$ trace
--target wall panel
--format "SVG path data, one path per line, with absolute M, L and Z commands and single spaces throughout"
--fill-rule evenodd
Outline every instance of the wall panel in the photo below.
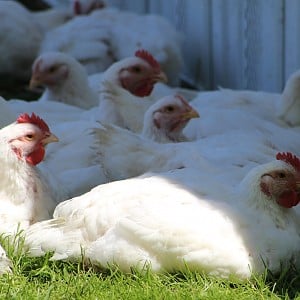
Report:
M 123 9 L 129 9 L 141 13 L 154 13 L 162 15 L 169 19 L 178 31 L 182 32 L 184 36 L 183 51 L 186 66 L 183 72 L 183 78 L 198 87 L 202 85 L 207 89 L 214 89 L 219 86 L 237 89 L 253 89 L 269 91 L 281 91 L 288 76 L 300 66 L 300 0 L 167 0 L 110 0 L 117 6 Z

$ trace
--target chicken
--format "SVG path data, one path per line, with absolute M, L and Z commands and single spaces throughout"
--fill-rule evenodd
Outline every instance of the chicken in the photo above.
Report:
M 41 220 L 50 218 L 57 203 L 62 200 L 58 189 L 53 191 L 46 178 L 36 166 L 43 161 L 45 154 L 45 146 L 50 143 L 58 140 L 56 136 L 50 132 L 48 125 L 42 119 L 35 115 L 21 114 L 15 122 L 1 129 L 0 134 L 1 143 L 0 150 L 3 154 L 1 157 L 2 174 L 0 182 L 0 200 L 1 212 L 0 233 L 11 234 L 16 233 L 17 229 L 24 229 L 33 223 Z
M 30 82 L 30 87 L 33 88 L 40 85 L 44 85 L 46 89 L 39 101 L 54 101 L 61 102 L 79 107 L 84 109 L 88 109 L 99 104 L 98 95 L 89 86 L 86 72 L 82 65 L 72 57 L 66 54 L 57 52 L 51 52 L 40 55 L 34 62 L 32 68 L 32 74 Z
M 104 7 L 104 2 L 101 0 L 73 0 L 66 4 L 67 5 L 55 6 L 52 8 L 44 9 L 42 10 L 32 11 L 31 14 L 33 21 L 38 26 L 39 26 L 43 34 L 44 34 L 58 26 L 62 25 L 73 18 L 79 15 L 87 15 L 96 9 L 100 9 Z
M 31 12 L 32 20 L 39 28 L 42 33 L 44 34 L 48 31 L 54 29 L 54 28 L 63 24 L 74 17 L 74 11 L 68 8 L 52 8 L 54 9 L 50 9 L 44 10 Z
M 77 15 L 88 14 L 97 9 L 103 9 L 106 5 L 104 1 L 102 0 L 83 0 L 85 1 L 79 0 L 73 0 L 72 2 L 74 11 Z
M 119 17 L 112 27 L 112 35 L 111 39 L 112 51 L 116 59 L 121 59 L 126 57 L 138 49 L 143 48 L 148 50 L 160 64 L 162 69 L 167 75 L 170 85 L 175 86 L 179 86 L 180 73 L 183 67 L 182 50 L 181 50 L 183 39 L 179 32 L 177 32 L 171 23 L 163 16 L 152 14 L 141 15 L 124 11 L 119 13 Z M 99 11 L 98 14 L 105 14 L 105 11 Z
M 237 179 L 240 179 L 250 167 L 266 162 L 273 156 L 277 149 L 270 140 L 266 138 L 263 132 L 257 131 L 250 132 L 238 131 L 231 131 L 225 135 L 214 136 L 188 142 L 159 144 L 140 135 L 113 125 L 101 124 L 103 125 L 93 129 L 93 133 L 101 161 L 101 166 L 105 169 L 110 181 L 123 179 L 137 176 L 149 171 L 160 172 L 185 167 L 196 167 L 200 169 L 211 169 L 211 166 L 217 167 L 221 165 L 223 169 L 227 171 L 227 179 L 232 179 L 235 184 Z M 282 139 L 281 144 L 285 144 L 289 139 Z M 210 166 L 205 162 L 209 160 Z M 278 135 L 278 140 L 282 135 Z M 284 147 L 284 151 L 289 150 Z
M 108 68 L 115 60 L 111 52 L 110 41 L 110 32 L 105 28 L 101 22 L 93 22 L 91 15 L 80 15 L 46 33 L 40 47 L 39 54 L 43 54 L 45 52 L 63 52 L 73 57 L 85 67 L 87 73 L 90 74 L 101 72 Z
M 24 103 L 24 101 L 8 101 L 14 107 L 14 111 L 19 111 L 29 107 L 43 113 L 47 119 L 52 128 L 60 138 L 61 142 L 54 145 L 49 145 L 46 158 L 44 164 L 51 172 L 56 174 L 56 175 L 72 197 L 88 191 L 94 186 L 108 181 L 105 168 L 101 166 L 101 156 L 97 148 L 98 144 L 98 140 L 90 132 L 96 127 L 100 125 L 94 121 L 102 118 L 100 112 L 104 110 L 103 105 L 84 111 L 78 109 L 74 110 L 62 103 L 42 101 L 31 102 Z M 145 94 L 150 93 L 156 80 L 165 80 L 165 74 L 160 70 L 159 65 L 147 51 L 139 51 L 136 56 L 124 60 L 111 67 L 103 76 L 112 79 L 112 84 L 116 83 L 134 92 Z M 119 107 L 110 105 L 109 99 L 106 106 L 118 110 Z M 108 117 L 108 122 L 114 122 L 114 115 Z M 135 121 L 126 117 L 125 120 L 128 123 Z M 127 111 L 132 109 L 127 107 Z M 81 85 L 77 83 L 76 87 Z
M 89 0 L 87 1 L 75 0 L 67 7 L 56 9 L 51 9 L 40 12 L 32 12 L 28 10 L 22 5 L 15 1 L 0 1 L 0 29 L 1 27 L 0 38 L 1 42 L 0 47 L 0 73 L 1 81 L 5 88 L 10 85 L 23 87 L 30 77 L 30 72 L 32 63 L 39 53 L 40 47 L 44 37 L 45 32 L 62 24 L 76 15 L 81 14 L 86 14 L 99 7 L 101 1 L 97 0 Z M 79 7 L 81 11 L 76 11 Z
M 238 128 L 241 129 L 251 130 L 268 126 L 265 122 L 270 122 L 277 126 L 285 128 L 290 127 L 299 126 L 300 122 L 299 115 L 299 103 L 298 98 L 300 82 L 300 70 L 289 76 L 282 94 L 257 91 L 222 89 L 218 91 L 201 92 L 191 101 L 191 105 L 197 109 L 201 109 L 203 117 L 200 122 L 194 122 L 187 127 L 185 133 L 190 139 L 196 139 L 205 136 L 224 133 Z
M 41 45 L 41 53 L 51 51 L 59 51 L 67 53 L 73 56 L 86 67 L 88 74 L 91 74 L 104 71 L 110 65 L 114 62 L 120 60 L 129 56 L 137 50 L 143 48 L 151 52 L 163 67 L 172 85 L 178 84 L 179 78 L 179 74 L 182 68 L 183 64 L 181 49 L 182 37 L 165 18 L 157 15 L 140 15 L 127 11 L 121 11 L 115 8 L 108 7 L 103 9 L 94 11 L 87 16 L 77 17 L 47 33 Z
M 134 108 L 134 102 L 131 102 L 131 96 L 129 96 L 130 103 L 124 99 L 125 105 L 121 105 L 114 101 L 114 86 L 120 87 L 126 90 L 135 96 L 142 97 L 148 96 L 152 91 L 156 82 L 167 80 L 165 74 L 161 69 L 159 64 L 149 52 L 144 50 L 137 50 L 134 57 L 129 57 L 121 60 L 115 63 L 104 72 L 99 89 L 100 99 L 99 110 L 97 113 L 97 120 L 98 120 L 104 123 L 115 124 L 122 127 L 127 128 L 133 131 L 140 130 L 143 118 L 144 110 L 141 115 L 140 111 L 136 112 Z M 137 102 L 142 102 L 144 98 L 140 98 Z M 128 113 L 131 113 L 132 118 L 128 117 Z M 123 97 L 118 99 L 121 102 Z
M 53 101 L 26 101 L 19 99 L 12 99 L 7 101 L 7 105 L 10 110 L 17 115 L 22 113 L 25 111 L 35 111 L 38 115 L 42 115 L 43 117 L 51 127 L 55 125 L 56 127 L 66 122 L 71 122 L 77 119 L 80 119 L 80 116 L 86 111 L 78 107 L 59 102 Z
M 72 197 L 77 196 L 88 191 L 95 186 L 115 179 L 114 170 L 113 161 L 110 156 L 106 156 L 106 137 L 98 137 L 96 131 L 101 128 L 105 130 L 98 122 L 78 120 L 77 121 L 60 123 L 52 126 L 53 130 L 60 136 L 61 143 L 49 145 L 44 165 L 55 174 L 67 189 Z M 156 125 L 161 127 L 147 138 L 157 139 L 161 142 L 165 142 L 170 141 L 170 138 L 179 140 L 183 137 L 180 129 L 185 125 L 189 118 L 196 117 L 199 115 L 183 100 L 176 97 L 168 97 L 162 101 L 164 106 L 174 107 L 174 112 L 170 113 L 163 112 L 162 115 L 156 117 L 159 112 L 155 113 Z M 179 122 L 183 122 L 171 133 L 169 129 L 164 127 L 169 126 L 169 123 Z M 147 126 L 153 127 L 153 121 L 149 120 L 150 124 Z M 158 109 L 159 105 L 155 105 L 154 110 Z M 102 147 L 105 148 L 103 152 L 105 155 L 102 154 Z M 168 122 L 162 120 L 168 118 Z M 145 132 L 145 137 L 149 134 Z M 121 161 L 125 158 L 120 157 Z M 165 113 L 168 117 L 164 117 Z
M 42 166 L 49 172 L 56 175 L 57 180 L 64 186 L 69 196 L 70 197 L 74 197 L 86 192 L 97 185 L 108 182 L 108 178 L 106 174 L 106 170 L 102 167 L 101 160 L 101 155 L 98 148 L 98 141 L 91 133 L 94 127 L 99 128 L 99 123 L 92 121 L 77 120 L 57 124 L 52 126 L 52 131 L 53 129 L 60 139 L 60 143 L 52 144 L 47 147 L 47 154 Z
M 132 267 L 143 270 L 147 264 L 155 272 L 198 271 L 221 277 L 227 277 L 234 275 L 240 278 L 248 278 L 253 274 L 262 274 L 266 267 L 275 273 L 280 271 L 282 266 L 287 266 L 291 263 L 299 266 L 298 254 L 300 245 L 299 217 L 293 208 L 300 202 L 299 194 L 300 184 L 300 159 L 290 153 L 277 153 L 277 160 L 255 167 L 249 172 L 235 189 L 223 187 L 222 182 L 215 181 L 200 169 L 186 168 L 158 174 L 146 174 L 141 177 L 100 185 L 86 194 L 59 204 L 55 210 L 54 219 L 34 224 L 26 233 L 26 243 L 30 254 L 35 256 L 42 255 L 49 251 L 54 251 L 53 259 L 81 259 L 82 255 L 87 261 L 105 268 L 117 266 L 124 272 L 130 272 Z M 197 191 L 185 185 L 186 177 L 193 177 L 197 184 Z M 208 183 L 213 185 L 208 189 Z
M 135 51 L 134 56 L 130 56 L 119 61 L 110 66 L 105 72 L 102 77 L 102 81 L 108 81 L 119 86 L 121 86 L 132 94 L 136 96 L 143 97 L 150 95 L 154 87 L 154 84 L 159 81 L 166 82 L 167 78 L 165 74 L 161 69 L 160 65 L 156 59 L 152 55 L 149 51 L 142 49 Z
M 153 140 L 159 143 L 182 142 L 187 140 L 182 131 L 185 126 L 186 126 L 190 119 L 200 117 L 197 111 L 193 109 L 183 97 L 177 94 L 175 95 L 167 96 L 162 98 L 154 103 L 146 112 L 144 116 L 144 123 L 142 133 L 143 136 Z
M 94 10 L 103 8 L 105 6 L 103 0 L 71 0 L 67 5 L 55 6 L 49 9 L 37 11 L 31 13 L 33 20 L 40 28 L 44 34 L 51 30 L 55 29 L 57 27 L 62 25 L 73 18 L 79 15 L 87 15 Z
M 282 94 L 280 98 L 276 104 L 276 116 L 287 124 L 291 126 L 300 126 L 300 120 L 299 116 L 300 112 L 300 70 L 298 70 L 291 75 L 287 81 L 284 89 Z
M 101 9 L 105 7 L 105 2 L 102 0 L 68 0 L 64 1 L 60 0 L 59 1 L 53 0 L 46 0 L 46 1 L 49 5 L 55 9 L 63 9 L 71 7 L 74 12 L 76 15 L 87 14 L 91 13 L 93 10 L 97 9 Z

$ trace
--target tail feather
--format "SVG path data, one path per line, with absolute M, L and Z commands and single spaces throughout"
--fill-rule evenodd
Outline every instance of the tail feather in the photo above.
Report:
M 42 256 L 49 252 L 54 252 L 54 253 L 51 259 L 54 260 L 71 259 L 80 257 L 82 253 L 83 241 L 81 230 L 78 227 L 77 229 L 73 227 L 69 229 L 66 223 L 63 219 L 53 219 L 40 222 L 36 223 L 30 227 L 28 229 L 25 234 L 24 248 L 28 255 L 36 257 L 37 256 Z

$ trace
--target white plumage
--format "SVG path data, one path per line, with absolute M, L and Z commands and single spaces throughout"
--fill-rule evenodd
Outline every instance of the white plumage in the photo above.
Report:
M 285 87 L 282 94 L 280 98 L 276 104 L 276 116 L 287 124 L 291 126 L 299 126 L 300 124 L 300 69 L 291 75 L 286 83 Z
M 83 105 L 87 100 L 89 88 L 85 72 L 80 74 L 79 64 L 65 54 L 55 53 L 47 53 L 38 58 L 34 66 L 35 71 L 32 78 L 32 82 L 46 82 L 49 86 L 40 101 L 27 102 L 16 100 L 8 102 L 15 112 L 26 111 L 36 111 L 43 115 L 60 139 L 60 143 L 49 145 L 45 161 L 42 166 L 46 166 L 59 180 L 72 197 L 88 191 L 95 186 L 108 181 L 106 170 L 102 165 L 101 156 L 101 143 L 91 132 L 100 125 L 93 120 L 103 120 L 103 116 L 107 116 L 107 123 L 116 122 L 115 116 L 119 117 L 119 107 L 113 102 L 100 95 L 100 106 L 84 111 L 79 108 L 62 103 L 58 103 L 57 100 L 72 100 L 72 104 Z M 103 78 L 110 81 L 111 85 L 119 85 L 133 92 L 147 94 L 151 92 L 156 81 L 165 79 L 164 73 L 160 70 L 159 65 L 147 51 L 139 51 L 136 56 L 125 59 L 113 65 L 103 74 Z M 124 124 L 135 121 L 125 115 Z M 131 112 L 131 107 L 127 105 L 126 110 Z M 99 85 L 103 87 L 105 83 L 100 82 Z M 55 97 L 56 101 L 47 101 Z M 54 72 L 50 71 L 54 66 Z
M 269 130 L 271 124 L 278 127 L 287 128 L 300 125 L 299 116 L 300 109 L 299 102 L 300 72 L 297 71 L 289 77 L 282 94 L 274 93 L 270 93 L 258 91 L 221 89 L 217 91 L 201 92 L 191 101 L 191 105 L 203 113 L 201 120 L 195 120 L 188 125 L 185 132 L 190 138 L 200 138 L 204 136 L 210 136 L 214 134 L 224 134 L 230 130 L 240 129 L 253 131 L 258 129 L 263 132 Z
M 101 152 L 100 154 L 101 142 L 100 146 L 92 133 L 94 127 L 99 127 L 99 123 L 92 121 L 79 121 L 65 122 L 52 126 L 52 129 L 60 139 L 60 143 L 52 144 L 47 147 L 47 154 L 43 165 L 47 170 L 56 175 L 57 180 L 64 186 L 68 193 L 69 197 L 74 197 L 86 192 L 97 185 L 108 182 L 105 168 L 102 165 Z
M 0 73 L 2 75 L 2 80 L 8 81 L 8 79 L 14 82 L 18 81 L 24 84 L 30 77 L 30 70 L 31 65 L 38 54 L 45 34 L 66 22 L 74 17 L 78 14 L 87 14 L 101 6 L 102 1 L 96 0 L 87 0 L 83 1 L 75 0 L 66 7 L 54 8 L 39 12 L 32 12 L 16 1 L 0 1 L 0 29 L 1 27 L 0 38 L 1 42 L 0 47 Z M 76 11 L 79 6 L 81 11 Z
M 166 77 L 159 64 L 148 51 L 143 50 L 139 50 L 132 56 L 125 58 L 111 65 L 102 75 L 98 90 L 99 92 L 99 109 L 96 113 L 97 115 L 96 119 L 104 123 L 113 124 L 135 131 L 141 131 L 142 122 L 145 109 L 140 109 L 146 107 L 150 101 L 146 98 L 153 90 L 155 83 L 162 81 L 166 81 Z M 138 98 L 133 96 L 138 96 Z
M 84 109 L 88 109 L 99 105 L 99 101 L 97 93 L 89 86 L 87 74 L 83 66 L 71 56 L 58 52 L 49 52 L 41 55 L 35 59 L 32 68 L 32 74 L 30 84 L 32 88 L 39 85 L 44 85 L 46 89 L 41 97 L 38 101 L 54 101 L 61 102 L 79 107 Z
M 138 15 L 134 13 L 124 12 L 120 12 L 117 20 L 112 27 L 112 37 L 111 41 L 112 47 L 112 51 L 117 59 L 121 59 L 126 57 L 138 49 L 141 48 L 147 49 L 157 60 L 166 74 L 171 85 L 176 86 L 179 84 L 179 76 L 183 66 L 183 62 L 181 49 L 183 38 L 174 28 L 168 20 L 161 16 L 152 14 L 144 15 Z
M 81 114 L 86 111 L 75 106 L 53 101 L 26 101 L 18 99 L 12 99 L 7 102 L 7 106 L 13 113 L 17 115 L 27 111 L 31 112 L 35 112 L 37 114 L 42 116 L 47 122 L 50 126 L 57 125 L 65 122 L 69 122 L 80 118 Z
M 144 115 L 144 119 L 143 126 L 142 135 L 159 143 L 182 142 L 187 140 L 182 131 L 183 129 L 192 118 L 198 118 L 199 116 L 198 112 L 191 107 L 188 103 L 182 96 L 176 94 L 174 95 L 166 96 L 157 101 L 148 108 Z
M 30 116 L 25 114 L 18 117 L 17 121 L 5 127 L 0 130 L 1 148 L 1 160 L 2 172 L 0 184 L 0 200 L 1 212 L 0 233 L 11 234 L 15 233 L 17 229 L 24 229 L 33 223 L 45 219 L 50 218 L 56 204 L 66 197 L 62 189 L 57 185 L 54 190 L 47 180 L 35 165 L 39 164 L 43 160 L 45 151 L 44 147 L 49 143 L 57 141 L 57 138 L 52 134 L 44 121 L 34 115 Z
M 126 11 L 120 11 L 115 8 L 106 8 L 93 11 L 90 15 L 77 17 L 47 33 L 41 45 L 40 52 L 59 51 L 67 53 L 73 56 L 86 67 L 88 73 L 91 74 L 103 71 L 112 63 L 129 56 L 137 50 L 143 48 L 149 50 L 162 66 L 172 84 L 176 85 L 179 79 L 179 75 L 183 65 L 181 49 L 182 38 L 168 21 L 162 17 L 157 15 L 140 15 Z
M 280 272 L 281 264 L 286 265 L 290 263 L 300 264 L 298 257 L 300 237 L 298 217 L 292 207 L 299 203 L 299 159 L 282 153 L 278 160 L 254 168 L 245 178 L 236 189 L 232 190 L 207 175 L 201 177 L 201 170 L 187 168 L 159 174 L 147 174 L 141 177 L 98 186 L 86 194 L 62 203 L 55 210 L 54 219 L 36 224 L 27 232 L 26 241 L 32 255 L 41 255 L 48 251 L 55 251 L 53 259 L 80 259 L 83 249 L 84 257 L 92 263 L 104 267 L 117 265 L 122 271 L 129 272 L 133 266 L 142 269 L 148 262 L 154 272 L 166 272 L 196 270 L 223 277 L 235 275 L 241 278 L 249 278 L 252 272 L 262 274 L 266 266 L 273 272 Z M 192 177 L 197 187 L 196 191 L 185 184 L 186 177 Z
M 96 73 L 103 71 L 111 65 L 115 60 L 111 52 L 110 43 L 110 33 L 104 25 L 100 22 L 95 21 L 91 14 L 87 16 L 78 16 L 70 21 L 47 32 L 40 46 L 40 54 L 47 52 L 63 52 L 73 57 L 81 63 L 85 67 L 88 74 Z
M 207 171 L 212 170 L 216 167 L 222 166 L 223 171 L 228 174 L 225 178 L 231 182 L 231 178 L 236 184 L 236 179 L 240 179 L 251 167 L 268 161 L 278 151 L 264 135 L 258 131 L 250 132 L 236 131 L 230 132 L 226 135 L 215 136 L 189 142 L 160 144 L 152 141 L 142 136 L 123 129 L 116 126 L 104 125 L 94 129 L 95 140 L 98 141 L 98 148 L 101 155 L 101 164 L 106 170 L 110 180 L 118 180 L 140 175 L 149 171 L 159 172 L 184 167 L 196 167 Z

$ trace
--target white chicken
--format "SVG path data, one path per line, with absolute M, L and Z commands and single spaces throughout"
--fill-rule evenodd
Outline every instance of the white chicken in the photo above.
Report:
M 97 142 L 101 160 L 101 166 L 105 169 L 110 181 L 123 179 L 137 176 L 149 171 L 160 172 L 183 167 L 196 167 L 200 169 L 211 169 L 211 166 L 217 167 L 221 165 L 223 169 L 227 172 L 227 180 L 232 179 L 235 184 L 251 167 L 268 161 L 278 150 L 265 136 L 263 132 L 257 131 L 250 132 L 238 131 L 231 131 L 225 135 L 214 136 L 188 142 L 159 144 L 140 135 L 116 126 L 103 124 L 103 126 L 93 129 L 93 133 L 94 137 Z M 282 144 L 289 139 L 283 139 Z M 290 149 L 283 148 L 285 152 Z M 205 162 L 209 160 L 210 166 Z
M 277 160 L 252 169 L 235 189 L 227 188 L 221 183 L 206 175 L 205 170 L 188 168 L 159 174 L 147 174 L 141 177 L 100 185 L 82 196 L 68 200 L 58 205 L 54 213 L 54 219 L 34 224 L 26 233 L 26 244 L 31 255 L 38 256 L 54 250 L 53 259 L 81 259 L 82 255 L 87 261 L 105 268 L 117 265 L 123 272 L 130 272 L 132 267 L 143 270 L 147 264 L 155 272 L 198 271 L 221 277 L 236 276 L 240 278 L 248 278 L 253 274 L 262 274 L 266 267 L 275 273 L 280 271 L 282 266 L 287 266 L 291 263 L 299 266 L 298 256 L 300 245 L 299 217 L 292 207 L 299 203 L 300 177 L 300 160 L 290 153 L 277 153 Z M 197 184 L 197 192 L 185 184 L 186 176 L 193 177 Z
M 44 35 L 48 31 L 54 29 L 54 28 L 63 24 L 75 17 L 79 15 L 87 15 L 96 9 L 100 9 L 105 6 L 103 0 L 70 0 L 66 5 L 56 6 L 43 10 L 33 11 L 29 11 L 31 14 L 32 20 L 39 28 Z
M 72 197 L 88 191 L 96 185 L 107 182 L 106 169 L 101 166 L 101 156 L 98 147 L 98 139 L 91 134 L 92 129 L 100 125 L 93 120 L 101 119 L 100 112 L 109 114 L 102 105 L 83 112 L 81 109 L 57 102 L 43 101 L 27 102 L 14 100 L 8 102 L 15 112 L 19 112 L 25 109 L 35 110 L 44 115 L 51 127 L 59 137 L 61 142 L 56 144 L 49 145 L 46 159 L 43 165 L 57 176 L 69 192 Z M 156 81 L 165 79 L 164 73 L 160 70 L 159 65 L 148 52 L 141 50 L 137 52 L 136 56 L 128 58 L 111 66 L 103 75 L 106 80 L 111 79 L 112 83 L 127 88 L 134 93 L 141 95 L 151 92 Z M 118 114 L 119 107 L 115 106 L 107 100 L 108 111 L 116 109 L 116 114 Z M 107 122 L 111 123 L 114 122 L 114 114 L 108 117 Z M 126 115 L 124 121 L 129 123 L 135 121 Z M 131 107 L 126 107 L 127 111 L 132 111 Z M 76 86 L 80 86 L 80 82 Z
M 111 52 L 110 41 L 110 32 L 105 28 L 101 22 L 93 22 L 90 15 L 80 15 L 64 24 L 53 29 L 47 32 L 42 42 L 41 43 L 39 53 L 41 54 L 45 52 L 63 52 L 71 56 L 72 56 L 84 66 L 88 74 L 91 74 L 103 71 L 109 67 L 115 60 Z
M 100 94 L 105 104 L 100 105 L 102 106 L 99 120 L 103 122 L 114 124 L 124 127 L 134 132 L 140 133 L 143 129 L 144 124 L 144 116 L 147 110 L 157 101 L 162 98 L 176 93 L 185 96 L 190 97 L 190 94 L 188 90 L 179 88 L 174 88 L 167 85 L 162 82 L 166 80 L 162 74 L 161 81 L 156 83 L 155 84 L 150 94 L 142 97 L 134 95 L 135 94 L 129 92 L 126 88 L 120 87 L 120 84 L 114 84 L 110 81 L 105 81 L 101 78 L 102 82 L 101 85 Z M 115 116 L 115 122 L 110 118 L 113 114 L 107 114 L 106 111 L 110 111 L 106 106 L 111 106 L 116 111 Z M 138 77 L 132 76 L 133 83 Z
M 7 106 L 13 113 L 17 115 L 27 111 L 36 112 L 36 114 L 43 116 L 43 117 L 51 127 L 55 125 L 56 126 L 65 122 L 70 122 L 80 118 L 81 115 L 85 110 L 79 108 L 74 106 L 63 103 L 52 101 L 26 101 L 18 99 L 12 99 L 7 102 Z
M 13 234 L 19 229 L 24 229 L 34 222 L 50 218 L 57 203 L 63 199 L 58 187 L 53 192 L 49 183 L 36 166 L 37 164 L 41 163 L 45 155 L 45 146 L 50 143 L 58 140 L 56 136 L 51 133 L 49 127 L 42 119 L 35 115 L 21 114 L 16 121 L 0 130 L 0 137 L 1 141 L 0 145 L 2 154 L 1 159 L 2 173 L 0 183 L 0 199 L 1 212 L 0 233 Z
M 178 86 L 179 84 L 180 72 L 182 71 L 183 61 L 181 47 L 182 47 L 183 37 L 165 17 L 153 14 L 139 15 L 131 12 L 121 12 L 120 10 L 118 19 L 111 28 L 112 34 L 111 41 L 112 51 L 117 60 L 127 57 L 131 53 L 140 48 L 147 49 L 155 58 L 160 64 L 162 69 L 167 75 L 169 84 L 173 86 Z M 99 11 L 98 14 L 105 14 L 105 11 Z
M 73 0 L 71 1 L 74 10 L 77 15 L 88 14 L 97 9 L 103 9 L 106 5 L 104 1 L 102 0 Z
M 236 90 L 222 89 L 217 91 L 201 92 L 191 101 L 191 105 L 197 109 L 201 110 L 203 117 L 200 122 L 194 122 L 188 125 L 185 132 L 189 138 L 200 138 L 204 136 L 210 136 L 214 134 L 220 134 L 228 132 L 228 130 L 233 130 L 240 129 L 251 130 L 265 127 L 270 122 L 280 127 L 288 127 L 299 126 L 300 122 L 299 116 L 300 110 L 300 90 L 300 70 L 289 76 L 282 94 L 243 90 Z
M 134 123 L 136 118 L 138 119 L 139 127 L 142 123 L 143 115 L 138 113 L 133 118 L 128 118 L 129 111 L 134 115 L 134 103 L 128 95 L 129 101 L 124 100 L 124 105 L 120 105 L 111 100 L 113 96 L 111 91 L 120 86 L 122 90 L 127 89 L 132 93 L 142 96 L 151 93 L 155 83 L 160 80 L 165 82 L 166 78 L 165 75 L 160 69 L 159 65 L 148 52 L 141 50 L 137 52 L 137 56 L 127 58 L 115 63 L 97 78 L 98 82 L 93 82 L 93 89 L 88 81 L 86 73 L 80 64 L 74 59 L 66 54 L 53 52 L 42 54 L 35 62 L 33 66 L 33 71 L 31 82 L 32 87 L 39 84 L 43 84 L 47 86 L 46 90 L 39 101 L 26 102 L 22 100 L 10 100 L 8 104 L 16 114 L 26 111 L 34 111 L 44 116 L 51 126 L 67 121 L 84 120 L 100 120 L 118 124 L 126 127 L 128 122 Z M 95 106 L 84 113 L 82 109 Z M 137 102 L 142 103 L 140 97 Z M 102 99 L 102 103 L 99 108 L 99 103 Z M 56 102 L 47 102 L 52 100 Z
M 103 4 L 100 0 L 74 0 L 69 6 L 58 9 L 55 8 L 40 12 L 32 12 L 28 10 L 22 5 L 16 1 L 0 1 L 0 29 L 1 27 L 0 38 L 1 42 L 0 47 L 0 72 L 2 85 L 4 81 L 8 85 L 12 83 L 22 84 L 28 81 L 30 76 L 31 65 L 39 52 L 40 46 L 43 40 L 45 32 L 55 27 L 64 23 L 68 20 L 79 14 L 87 14 L 99 7 Z
M 62 142 L 48 146 L 46 159 L 44 165 L 55 174 L 63 184 L 67 187 L 69 192 L 72 196 L 76 196 L 88 191 L 95 186 L 116 178 L 110 175 L 111 171 L 110 163 L 106 164 L 106 160 L 112 161 L 110 157 L 102 156 L 101 149 L 106 142 L 104 138 L 100 140 L 97 134 L 93 134 L 94 128 L 101 128 L 105 130 L 102 126 L 92 121 L 75 121 L 51 126 L 59 136 Z M 190 118 L 194 118 L 199 116 L 197 112 L 190 107 L 186 101 L 179 96 L 175 95 L 164 98 L 154 104 L 154 108 L 150 107 L 149 113 L 145 120 L 145 131 L 143 135 L 148 138 L 161 142 L 166 142 L 183 141 L 182 129 Z
M 149 107 L 144 116 L 144 120 L 142 134 L 143 136 L 159 143 L 182 142 L 187 140 L 182 131 L 183 129 L 192 118 L 198 118 L 199 116 L 198 112 L 190 106 L 186 100 L 180 95 L 177 94 L 164 97 L 157 101 Z
M 87 74 L 83 66 L 72 57 L 66 54 L 58 52 L 49 52 L 41 55 L 37 58 L 35 60 L 32 67 L 32 74 L 30 82 L 30 87 L 33 88 L 37 86 L 42 85 L 46 87 L 46 89 L 41 97 L 38 101 L 55 101 L 64 103 L 86 109 L 99 105 L 99 101 L 97 93 L 90 88 L 88 81 Z
M 47 33 L 42 43 L 40 52 L 57 51 L 65 52 L 73 56 L 86 67 L 88 74 L 104 71 L 110 64 L 129 56 L 137 50 L 143 48 L 152 53 L 162 66 L 168 77 L 171 84 L 176 85 L 179 79 L 179 74 L 183 65 L 181 49 L 182 37 L 168 21 L 162 17 L 157 15 L 138 15 L 134 13 L 126 11 L 120 11 L 115 8 L 106 8 L 93 11 L 90 15 L 75 18 Z
M 106 143 L 105 139 L 99 141 L 98 135 L 91 134 L 94 128 L 101 128 L 99 124 L 87 121 L 66 122 L 52 127 L 55 132 L 58 133 L 62 143 L 49 145 L 46 159 L 44 163 L 48 169 L 52 170 L 68 189 L 72 196 L 76 196 L 88 191 L 95 186 L 99 184 L 105 183 L 114 178 L 108 174 L 114 171 L 105 167 L 111 168 L 110 163 L 106 164 L 106 160 L 112 161 L 110 157 L 102 156 L 101 151 L 102 145 Z M 189 106 L 187 101 L 176 95 L 163 98 L 150 108 L 147 116 L 145 116 L 145 130 L 142 135 L 147 138 L 160 142 L 167 142 L 184 141 L 185 139 L 182 133 L 182 129 L 191 118 L 199 117 L 199 114 Z
M 161 69 L 159 64 L 149 52 L 144 50 L 137 50 L 134 56 L 128 57 L 117 62 L 112 65 L 103 73 L 101 82 L 99 85 L 99 94 L 100 100 L 99 108 L 96 112 L 97 116 L 96 119 L 104 123 L 113 124 L 135 131 L 140 131 L 142 124 L 143 116 L 145 111 L 140 111 L 139 104 L 135 106 L 135 102 L 143 102 L 145 96 L 148 96 L 153 90 L 155 83 L 161 81 L 163 82 L 167 80 L 166 76 Z M 119 97 L 115 102 L 115 90 L 118 90 L 118 87 L 127 91 L 129 100 L 127 101 L 126 97 Z M 131 101 L 132 97 L 129 93 L 139 97 Z M 145 103 L 140 105 L 147 106 L 148 99 L 145 99 Z M 124 98 L 124 105 L 119 104 Z
M 101 155 L 98 148 L 98 141 L 91 133 L 94 127 L 99 128 L 99 123 L 92 121 L 88 121 L 80 120 L 60 123 L 52 126 L 52 130 L 59 136 L 60 143 L 52 144 L 47 147 L 47 154 L 41 167 L 47 168 L 45 170 L 56 175 L 57 180 L 63 185 L 68 193 L 69 197 L 74 197 L 86 192 L 97 185 L 108 182 L 108 179 L 105 168 L 102 167 L 101 159 Z
M 300 69 L 290 76 L 286 84 L 282 94 L 280 98 L 276 104 L 276 116 L 287 124 L 291 126 L 299 126 L 300 124 Z

